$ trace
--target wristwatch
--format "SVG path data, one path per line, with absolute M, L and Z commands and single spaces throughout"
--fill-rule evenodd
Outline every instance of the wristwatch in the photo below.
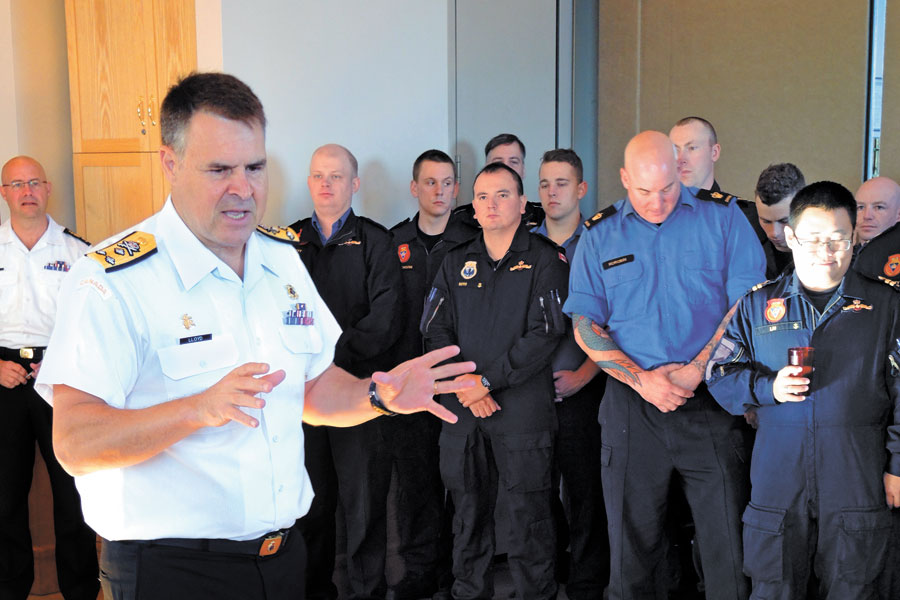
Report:
M 489 381 L 486 376 L 482 375 L 481 378 L 481 382 L 482 386 L 486 388 L 488 391 L 492 391 L 491 385 Z
M 387 408 L 377 393 L 375 380 L 370 383 L 368 394 L 371 407 L 377 412 L 382 415 L 389 416 L 395 416 L 401 414 Z

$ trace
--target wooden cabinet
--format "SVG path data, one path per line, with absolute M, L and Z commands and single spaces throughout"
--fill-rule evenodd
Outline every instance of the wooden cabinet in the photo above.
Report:
M 158 154 L 160 143 L 159 109 L 168 89 L 180 77 L 196 69 L 196 33 L 194 0 L 65 0 L 75 179 L 75 198 L 78 234 L 95 243 L 149 216 L 165 200 Z
M 157 153 L 146 152 L 136 153 L 82 153 L 74 155 L 74 179 L 76 195 L 80 194 L 84 201 L 76 203 L 76 219 L 79 234 L 93 243 L 98 243 L 108 237 L 144 219 L 162 207 L 167 193 L 165 189 L 161 165 Z

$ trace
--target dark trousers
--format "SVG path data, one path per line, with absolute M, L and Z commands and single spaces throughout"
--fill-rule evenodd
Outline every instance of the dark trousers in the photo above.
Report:
M 453 519 L 453 576 L 452 595 L 454 599 L 490 599 L 493 595 L 493 584 L 488 575 L 495 546 L 493 520 L 499 481 L 505 486 L 509 525 L 508 553 L 509 567 L 518 598 L 525 600 L 554 598 L 556 594 L 554 575 L 555 533 L 550 506 L 552 447 L 551 431 L 509 434 L 486 431 L 487 427 L 445 426 L 440 439 L 441 474 L 445 485 L 452 496 L 455 512 Z
M 181 599 L 252 600 L 304 600 L 304 570 L 306 551 L 302 536 L 298 534 L 289 536 L 277 554 L 265 557 L 182 548 L 142 541 L 103 541 L 101 556 L 101 579 L 105 600 L 164 600 Z
M 58 463 L 52 450 L 52 408 L 33 390 L 33 381 L 11 389 L 0 387 L 0 405 L 3 411 L 0 434 L 0 600 L 21 600 L 27 597 L 34 578 L 32 543 L 29 527 L 28 496 L 33 476 L 35 440 L 46 463 L 52 490 L 57 574 L 60 590 L 66 600 L 95 599 L 99 590 L 95 534 L 84 522 L 78 493 L 73 480 Z M 30 371 L 28 360 L 17 361 Z
M 611 560 L 609 595 L 610 600 L 663 599 L 667 597 L 664 554 L 666 547 L 663 531 L 670 482 L 674 474 L 678 474 L 695 520 L 707 597 L 715 600 L 746 599 L 749 595 L 749 583 L 742 573 L 741 513 L 749 498 L 749 455 L 740 419 L 727 414 L 712 398 L 702 384 L 684 406 L 671 413 L 662 413 L 625 385 L 610 379 L 600 409 L 603 446 L 601 455 L 603 487 L 609 525 Z
M 599 457 L 601 453 L 601 430 L 598 421 L 598 412 L 604 388 L 605 374 L 600 374 L 579 392 L 555 405 L 558 423 L 558 429 L 555 446 L 555 460 L 562 476 L 567 504 L 570 556 L 569 574 L 566 582 L 566 595 L 573 600 L 591 600 L 601 598 L 609 579 L 609 545 Z
M 315 495 L 310 511 L 300 520 L 309 555 L 307 570 L 307 597 L 311 599 L 334 599 L 338 593 L 332 582 L 336 547 L 335 511 L 339 500 L 344 511 L 347 533 L 346 552 L 350 599 L 384 598 L 386 591 L 385 569 L 387 528 L 386 510 L 391 471 L 391 464 L 380 421 L 378 419 L 353 427 L 345 428 L 304 426 L 306 465 Z
M 396 507 L 398 539 L 398 553 L 404 565 L 404 577 L 394 588 L 396 600 L 406 600 L 430 596 L 437 591 L 441 565 L 449 562 L 449 547 L 445 548 L 441 542 L 441 530 L 444 519 L 444 488 L 440 477 L 438 441 L 442 422 L 427 412 L 381 420 L 389 441 L 396 485 Z

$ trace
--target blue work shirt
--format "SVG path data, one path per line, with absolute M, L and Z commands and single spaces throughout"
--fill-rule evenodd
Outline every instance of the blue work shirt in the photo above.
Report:
M 323 245 L 337 233 L 340 231 L 347 219 L 353 207 L 350 207 L 332 226 L 330 237 L 326 238 L 322 230 L 319 220 L 314 210 L 311 219 L 312 225 L 318 234 Z
M 575 340 L 570 320 L 567 324 L 566 336 L 560 343 L 553 355 L 551 362 L 553 371 L 568 370 L 573 371 L 577 369 L 584 363 L 586 356 Z M 570 264 L 573 260 L 578 241 L 584 230 L 583 219 L 580 219 L 577 227 L 573 234 L 561 245 Z M 549 239 L 545 219 L 540 225 L 530 230 L 534 233 L 538 233 Z
M 754 285 L 764 280 L 765 256 L 751 226 L 733 201 L 722 203 L 696 198 L 697 188 L 682 187 L 681 194 L 671 214 L 659 227 L 640 217 L 627 197 L 591 218 L 578 244 L 571 266 L 570 289 L 563 311 L 568 315 L 580 314 L 607 328 L 618 347 L 642 369 L 651 369 L 667 363 L 686 363 L 693 359 L 710 339 L 729 307 Z

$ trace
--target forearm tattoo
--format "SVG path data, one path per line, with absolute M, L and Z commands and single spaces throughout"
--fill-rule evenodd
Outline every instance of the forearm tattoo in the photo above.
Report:
M 575 326 L 586 346 L 596 352 L 621 351 L 605 329 L 583 315 L 573 315 Z M 611 376 L 624 383 L 637 387 L 641 386 L 639 374 L 642 369 L 626 357 L 619 359 L 596 361 L 597 365 Z
M 728 312 L 718 326 L 713 336 L 696 357 L 690 362 L 701 374 L 705 375 L 707 364 L 714 350 L 724 334 L 728 324 L 736 311 L 738 303 L 735 303 Z

